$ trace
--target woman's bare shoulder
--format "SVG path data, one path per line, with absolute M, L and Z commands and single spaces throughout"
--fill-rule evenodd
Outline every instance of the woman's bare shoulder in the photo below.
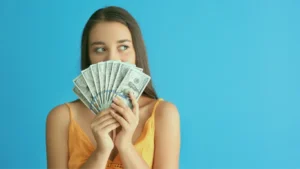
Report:
M 172 126 L 176 128 L 180 125 L 180 115 L 177 107 L 174 103 L 164 100 L 160 102 L 156 109 L 155 116 L 156 124 L 159 128 L 162 127 L 172 128 Z
M 156 118 L 162 120 L 162 121 L 170 119 L 175 120 L 179 120 L 179 112 L 177 106 L 173 103 L 169 101 L 165 100 L 162 100 L 157 107 L 156 112 Z
M 154 161 L 153 168 L 160 166 L 166 168 L 178 168 L 179 164 L 180 144 L 180 124 L 179 113 L 177 107 L 174 103 L 167 101 L 161 101 L 156 110 L 155 119 L 156 119 L 155 124 L 155 157 Z
M 70 112 L 69 108 L 67 104 L 69 104 L 71 107 L 77 104 L 78 104 L 78 100 L 73 100 L 75 101 L 72 101 L 64 103 L 57 105 L 50 110 L 47 116 L 47 122 L 50 121 L 69 121 L 67 120 L 70 116 L 69 112 Z
M 46 136 L 47 158 L 48 168 L 63 168 L 60 166 L 65 166 L 63 167 L 67 168 L 68 152 L 68 129 L 70 122 L 69 117 L 69 109 L 66 103 L 61 104 L 57 105 L 50 110 L 47 116 L 46 123 Z M 70 105 L 75 103 L 72 102 L 68 102 L 70 103 Z

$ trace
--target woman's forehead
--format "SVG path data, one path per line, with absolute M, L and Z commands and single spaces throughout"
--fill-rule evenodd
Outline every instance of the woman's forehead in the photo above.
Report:
M 90 43 L 92 43 L 96 41 L 100 41 L 106 43 L 118 43 L 118 41 L 123 40 L 132 40 L 130 30 L 124 25 L 118 22 L 100 22 L 93 27 L 90 32 L 90 35 L 89 40 L 90 38 Z

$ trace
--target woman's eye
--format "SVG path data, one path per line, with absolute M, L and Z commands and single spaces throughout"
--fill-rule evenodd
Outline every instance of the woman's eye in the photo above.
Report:
M 119 48 L 123 51 L 129 48 L 128 46 L 124 45 Z
M 101 47 L 100 48 L 96 48 L 96 52 L 99 53 L 101 53 L 105 51 L 105 49 Z

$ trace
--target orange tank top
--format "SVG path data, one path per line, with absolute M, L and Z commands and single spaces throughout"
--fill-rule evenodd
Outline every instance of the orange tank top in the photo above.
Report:
M 68 146 L 69 152 L 68 169 L 77 169 L 86 162 L 89 157 L 95 149 L 94 145 L 92 143 L 89 138 L 73 118 L 72 111 L 69 103 L 65 103 L 69 108 L 70 115 L 69 134 Z M 164 99 L 160 98 L 156 102 L 150 116 L 145 123 L 144 127 L 140 136 L 137 140 L 134 146 L 137 151 L 146 162 L 150 168 L 152 168 L 154 153 L 154 142 L 155 120 L 155 114 L 156 108 L 159 102 Z M 106 169 L 122 169 L 122 163 L 119 154 L 112 160 L 108 160 L 106 167 Z

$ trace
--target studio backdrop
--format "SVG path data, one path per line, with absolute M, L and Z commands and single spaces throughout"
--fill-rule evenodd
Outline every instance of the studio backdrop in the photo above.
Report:
M 137 20 L 141 27 L 148 54 L 152 81 L 159 97 L 176 105 L 180 114 L 181 136 L 180 169 L 293 169 L 300 168 L 300 58 L 300 1 L 294 0 L 171 0 L 132 1 L 76 0 L 71 1 L 49 0 L 0 0 L 0 49 L 1 53 L 0 80 L 1 97 L 0 106 L 0 126 L 1 130 L 0 149 L 0 169 L 46 168 L 45 124 L 47 115 L 53 107 L 76 99 L 76 95 L 72 92 L 73 80 L 80 72 L 80 41 L 82 30 L 89 16 L 96 10 L 105 6 L 114 5 L 127 9 Z

